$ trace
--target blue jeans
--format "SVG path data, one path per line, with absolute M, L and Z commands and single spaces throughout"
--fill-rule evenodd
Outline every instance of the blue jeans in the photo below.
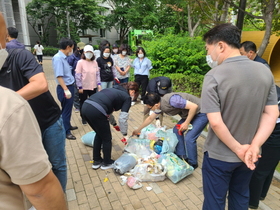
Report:
M 101 87 L 102 89 L 111 88 L 113 87 L 113 81 L 109 81 L 111 82 L 101 82 Z
M 187 134 L 183 133 L 183 135 L 179 135 L 178 130 L 175 125 L 173 129 L 173 131 L 176 135 L 179 141 L 176 147 L 175 153 L 179 156 L 186 157 L 188 158 L 188 162 L 192 165 L 196 165 L 197 163 L 197 145 L 196 141 L 199 136 L 207 124 L 209 122 L 205 113 L 199 113 L 194 116 L 194 117 L 190 123 L 191 123 L 193 127 L 192 130 L 187 131 Z M 178 123 L 178 124 L 182 124 L 185 120 L 186 119 L 181 119 Z
M 71 93 L 72 95 L 73 96 L 69 99 L 66 99 L 63 88 L 59 85 L 57 87 L 57 96 L 59 100 L 61 103 L 62 110 L 61 111 L 63 122 L 64 127 L 66 135 L 71 133 L 70 129 L 71 125 L 70 122 L 71 118 L 72 110 L 74 99 L 74 85 L 67 85 L 67 87 Z
M 127 83 L 129 79 L 128 76 L 127 78 L 119 79 L 120 83 Z
M 248 210 L 249 202 L 249 185 L 251 177 L 254 171 L 249 169 L 243 162 L 226 162 L 214 159 L 209 157 L 208 152 L 204 152 L 204 156 L 202 169 L 203 185 L 203 191 L 204 195 L 203 210 L 224 210 L 227 193 L 228 193 L 228 210 Z
M 42 130 L 42 139 L 44 147 L 49 157 L 49 161 L 50 161 L 52 165 L 52 169 L 54 173 L 60 182 L 65 193 L 66 188 L 67 178 L 67 166 L 66 162 L 65 145 L 65 132 L 62 119 L 61 116 L 55 123 L 44 130 Z

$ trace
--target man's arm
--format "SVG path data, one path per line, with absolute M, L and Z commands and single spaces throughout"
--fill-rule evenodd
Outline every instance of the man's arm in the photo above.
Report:
M 255 168 L 255 164 L 254 163 L 258 160 L 260 149 L 262 145 L 268 138 L 271 134 L 275 126 L 277 118 L 278 118 L 279 114 L 278 106 L 276 105 L 266 105 L 260 121 L 258 130 L 257 131 L 248 150 L 245 155 L 245 162 L 248 168 L 252 170 L 256 169 Z
M 180 131 L 184 131 L 187 130 L 190 123 L 193 118 L 196 114 L 198 106 L 198 105 L 190 101 L 187 101 L 186 104 L 185 109 L 188 109 L 189 110 L 188 115 L 185 121 L 185 122 L 182 123 L 180 127 Z
M 51 170 L 44 178 L 39 181 L 32 184 L 24 185 L 20 185 L 20 187 L 27 197 L 37 210 L 65 210 L 67 209 L 66 202 L 62 188 L 58 180 Z
M 48 91 L 48 85 L 47 81 L 43 72 L 41 72 L 33 76 L 29 79 L 29 83 L 23 87 L 19 90 L 16 92 L 19 94 L 25 99 L 28 100 L 32 99 Z
M 136 130 L 133 131 L 132 135 L 139 135 L 139 134 L 143 128 L 149 125 L 149 124 L 159 115 L 153 112 Z
M 245 152 L 246 152 L 250 145 L 242 145 L 233 137 L 223 121 L 222 117 L 220 112 L 216 112 L 212 113 L 207 113 L 208 120 L 211 127 L 219 139 L 226 145 L 243 161 L 244 161 Z

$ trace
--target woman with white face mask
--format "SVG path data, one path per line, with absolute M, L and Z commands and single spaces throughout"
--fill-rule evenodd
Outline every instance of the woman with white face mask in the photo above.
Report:
M 117 80 L 116 70 L 114 66 L 114 62 L 111 56 L 111 50 L 109 46 L 106 46 L 101 49 L 101 56 L 96 59 L 98 60 L 96 60 L 100 69 L 100 71 L 101 85 L 102 89 L 108 88 L 112 88 L 114 79 L 119 83 L 118 78 Z
M 128 47 L 126 44 L 122 44 L 119 49 L 119 53 L 118 55 L 114 57 L 115 65 L 115 66 L 117 70 L 117 78 L 119 79 L 120 83 L 127 83 L 129 79 L 130 74 L 129 73 L 131 65 L 130 59 L 128 55 Z
M 138 48 L 136 51 L 136 58 L 134 59 L 132 67 L 134 68 L 135 82 L 137 82 L 140 89 L 140 86 L 142 90 L 141 95 L 141 102 L 143 105 L 143 99 L 146 93 L 146 89 L 148 85 L 149 79 L 150 70 L 153 68 L 152 65 L 151 61 L 146 57 L 146 53 L 144 49 L 142 47 L 138 47 Z
M 101 90 L 100 72 L 99 69 L 97 62 L 95 60 L 94 51 L 92 46 L 91 45 L 87 45 L 84 47 L 84 51 L 81 57 L 81 60 L 78 61 L 76 68 L 76 73 L 75 75 L 77 88 L 79 89 L 80 107 L 81 109 L 85 100 L 93 94 Z M 82 118 L 82 123 L 85 124 L 87 123 L 85 119 Z

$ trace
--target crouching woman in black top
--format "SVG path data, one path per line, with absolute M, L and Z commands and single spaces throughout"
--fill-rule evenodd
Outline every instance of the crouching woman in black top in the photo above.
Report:
M 114 162 L 111 158 L 112 142 L 112 138 L 109 121 L 109 116 L 115 111 L 121 110 L 119 117 L 119 123 L 120 131 L 126 139 L 128 126 L 127 122 L 129 115 L 128 113 L 131 106 L 131 98 L 129 93 L 134 92 L 130 90 L 129 91 L 126 83 L 124 83 L 119 85 L 112 88 L 107 88 L 100 91 L 94 94 L 87 99 L 84 103 L 81 111 L 83 116 L 91 127 L 96 133 L 94 141 L 93 152 L 93 158 L 94 162 L 92 166 L 93 169 L 98 169 L 100 166 L 102 170 L 113 168 L 113 164 Z M 101 156 L 101 147 L 103 151 L 103 159 Z

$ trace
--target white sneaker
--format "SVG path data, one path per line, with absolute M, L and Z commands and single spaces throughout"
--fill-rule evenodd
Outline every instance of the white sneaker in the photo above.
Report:
M 143 100 L 141 100 L 141 104 L 144 104 Z
M 136 102 L 131 102 L 131 106 L 135 105 Z
M 35 210 L 37 209 L 33 206 L 28 210 Z
M 112 164 L 103 164 L 101 167 L 102 171 L 103 170 L 109 169 L 114 167 L 114 163 L 110 163 Z

